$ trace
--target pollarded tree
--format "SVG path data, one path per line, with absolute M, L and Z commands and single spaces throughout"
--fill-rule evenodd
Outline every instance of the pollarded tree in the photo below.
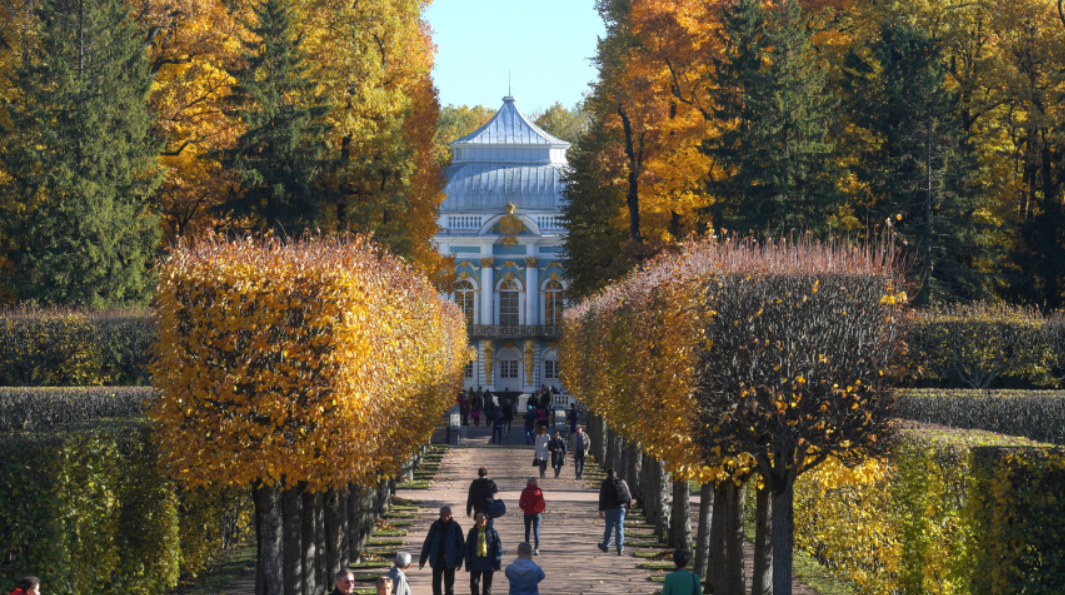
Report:
M 705 332 L 712 344 L 700 355 L 698 393 L 704 430 L 699 440 L 708 460 L 753 455 L 772 496 L 773 594 L 791 594 L 794 531 L 793 490 L 796 477 L 831 457 L 849 465 L 887 452 L 892 388 L 902 349 L 905 295 L 900 295 L 901 279 L 889 244 L 859 248 L 837 245 L 822 245 L 805 241 L 760 244 L 726 242 L 720 251 L 721 271 L 707 278 L 708 300 L 716 314 Z

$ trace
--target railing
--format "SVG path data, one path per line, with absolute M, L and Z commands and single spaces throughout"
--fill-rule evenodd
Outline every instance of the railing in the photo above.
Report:
M 542 230 L 560 230 L 564 228 L 562 218 L 558 216 L 547 215 L 536 216 L 536 225 Z
M 470 339 L 484 339 L 488 340 L 499 339 L 557 339 L 560 335 L 561 325 L 528 325 L 510 326 L 488 325 L 467 325 L 467 331 Z
M 482 224 L 482 218 L 479 216 L 447 216 L 448 229 L 479 230 Z

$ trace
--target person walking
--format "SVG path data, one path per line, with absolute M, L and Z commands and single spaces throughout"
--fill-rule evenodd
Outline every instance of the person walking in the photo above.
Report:
M 514 400 L 510 397 L 503 397 L 501 400 L 501 409 L 503 413 L 503 418 L 505 437 L 509 437 L 512 430 L 512 424 L 514 416 Z
M 558 430 L 555 430 L 554 434 L 548 445 L 548 449 L 551 454 L 551 463 L 554 470 L 555 478 L 559 478 L 562 468 L 565 463 L 565 457 L 567 450 L 567 443 Z
M 568 420 L 570 423 L 570 433 L 571 435 L 576 432 L 579 419 L 579 413 L 576 402 L 573 402 L 569 411 L 567 415 Z
M 450 506 L 441 506 L 439 519 L 432 524 L 424 541 L 419 562 L 419 569 L 423 569 L 427 560 L 432 568 L 432 587 L 433 595 L 454 595 L 454 583 L 455 571 L 462 568 L 465 543 L 461 527 L 452 517 L 452 512 Z M 443 580 L 443 593 L 440 587 Z
M 469 426 L 470 401 L 465 391 L 459 393 L 458 398 L 458 402 L 463 426 Z
M 541 401 L 541 406 L 537 410 L 537 423 L 539 427 L 547 428 L 548 422 L 548 408 L 545 401 Z
M 350 595 L 353 593 L 355 584 L 354 575 L 350 569 L 344 568 L 337 572 L 334 576 L 335 587 L 330 595 Z M 15 595 L 15 593 L 10 594 Z
M 394 583 L 388 576 L 382 575 L 377 580 L 375 585 L 376 589 L 376 595 L 393 595 L 393 589 Z
M 546 470 L 550 453 L 548 446 L 551 440 L 547 433 L 547 426 L 540 426 L 538 435 L 536 437 L 534 447 L 535 455 L 535 459 L 539 468 L 539 472 L 540 478 L 546 478 Z
M 503 416 L 504 416 L 502 409 L 496 406 L 491 413 L 492 433 L 492 438 L 490 442 L 492 444 L 502 445 L 503 443 L 504 428 L 505 424 Z
M 530 477 L 527 481 L 527 486 L 522 492 L 519 501 L 519 508 L 524 512 L 525 542 L 530 542 L 530 529 L 535 537 L 533 555 L 539 555 L 540 533 L 540 527 L 542 520 L 542 515 L 546 508 L 546 504 L 541 490 L 538 486 L 537 479 Z
M 509 595 L 539 595 L 538 584 L 546 578 L 544 571 L 532 560 L 533 548 L 527 541 L 519 544 L 517 550 L 518 558 L 506 568 L 505 574 L 510 584 Z
M 702 595 L 702 586 L 700 577 L 686 569 L 692 557 L 688 550 L 680 549 L 673 552 L 673 560 L 677 570 L 666 576 L 661 595 Z
M 582 479 L 584 467 L 585 459 L 589 454 L 591 445 L 590 436 L 584 430 L 582 426 L 578 425 L 575 430 L 570 439 L 571 443 L 571 449 L 574 458 L 575 474 L 575 478 L 578 480 Z
M 473 480 L 469 486 L 466 507 L 467 516 L 469 517 L 478 512 L 484 512 L 487 517 L 489 505 L 493 503 L 499 490 L 495 482 L 487 477 L 488 471 L 486 467 L 480 467 L 478 470 L 478 479 Z M 488 517 L 488 525 L 492 526 L 492 519 Z
M 410 553 L 405 551 L 398 551 L 395 557 L 393 565 L 383 576 L 390 578 L 393 584 L 393 595 L 412 595 L 409 583 L 405 573 L 410 567 L 412 563 L 412 557 Z
M 616 546 L 618 555 L 624 555 L 624 521 L 627 509 L 631 503 L 631 491 L 624 480 L 615 476 L 614 468 L 607 468 L 607 476 L 601 487 L 599 497 L 599 518 L 605 518 L 606 523 L 603 541 L 597 546 L 604 552 L 609 552 L 612 531 L 616 533 Z
M 483 398 L 481 394 L 477 393 L 473 397 L 470 404 L 470 414 L 473 419 L 475 428 L 480 425 L 480 418 L 482 413 L 483 403 Z
M 537 418 L 537 413 L 535 407 L 532 405 L 528 405 L 524 415 L 525 425 L 525 435 L 526 445 L 534 444 L 535 436 Z
M 478 512 L 475 516 L 475 525 L 467 534 L 465 556 L 466 568 L 470 575 L 470 581 L 471 595 L 491 595 L 494 573 L 500 570 L 503 555 L 501 542 L 497 531 L 489 525 L 486 513 Z M 480 588 L 483 578 L 483 590 Z

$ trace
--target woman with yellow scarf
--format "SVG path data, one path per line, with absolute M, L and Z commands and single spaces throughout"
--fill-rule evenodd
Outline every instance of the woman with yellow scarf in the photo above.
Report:
M 501 569 L 502 555 L 502 547 L 498 532 L 487 524 L 487 518 L 483 512 L 476 512 L 475 517 L 475 526 L 469 531 L 465 546 L 465 554 L 466 568 L 470 575 L 471 595 L 491 595 L 494 572 Z M 483 577 L 483 590 L 480 588 Z

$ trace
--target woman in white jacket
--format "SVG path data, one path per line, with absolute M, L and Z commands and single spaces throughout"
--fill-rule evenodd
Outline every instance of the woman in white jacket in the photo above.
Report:
M 550 456 L 548 445 L 551 439 L 548 435 L 546 426 L 540 426 L 539 431 L 535 441 L 535 458 L 538 465 L 541 479 L 545 477 L 547 467 Z

